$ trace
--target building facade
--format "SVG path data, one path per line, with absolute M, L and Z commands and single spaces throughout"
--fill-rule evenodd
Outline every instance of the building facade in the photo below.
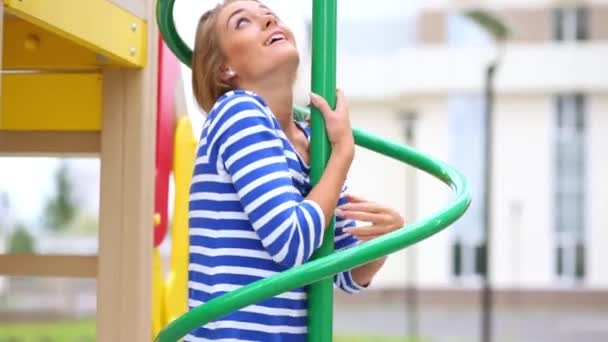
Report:
M 411 145 L 453 165 L 467 176 L 474 194 L 471 208 L 459 222 L 438 235 L 390 258 L 374 285 L 379 289 L 401 289 L 408 286 L 432 289 L 475 288 L 480 285 L 485 263 L 483 212 L 484 174 L 484 77 L 488 64 L 498 60 L 495 89 L 492 161 L 493 165 L 490 276 L 497 289 L 602 291 L 608 288 L 608 269 L 602 264 L 608 255 L 604 247 L 608 240 L 608 185 L 602 177 L 608 170 L 608 72 L 608 4 L 598 1 L 575 2 L 539 1 L 493 1 L 488 9 L 502 17 L 513 30 L 512 38 L 503 44 L 496 44 L 490 36 L 462 15 L 465 6 L 484 5 L 478 1 L 429 1 L 417 15 L 384 20 L 381 26 L 366 22 L 341 22 L 339 44 L 339 83 L 349 97 L 353 125 Z M 360 149 L 350 175 L 352 191 L 398 208 L 410 222 L 430 215 L 450 201 L 451 191 L 431 177 Z

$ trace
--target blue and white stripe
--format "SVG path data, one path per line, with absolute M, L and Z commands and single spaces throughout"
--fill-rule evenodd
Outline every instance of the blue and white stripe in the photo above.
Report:
M 216 103 L 204 125 L 198 149 L 190 194 L 189 216 L 190 232 L 189 307 L 195 307 L 221 295 L 306 262 L 321 244 L 325 224 L 323 213 L 318 204 L 304 198 L 311 190 L 308 166 L 303 162 L 280 128 L 279 123 L 261 98 L 250 92 L 238 90 L 223 95 Z M 187 341 L 222 341 L 226 342 L 247 341 L 289 342 L 306 340 L 307 299 L 305 289 L 299 288 L 242 309 L 195 330 L 186 337 Z M 338 250 L 354 246 L 359 241 L 342 230 L 347 227 L 354 226 L 354 222 L 337 218 L 335 233 L 335 246 Z M 353 281 L 350 271 L 335 276 L 335 285 L 348 293 L 355 293 L 362 288 Z M 307 127 L 300 125 L 305 133 L 309 135 Z M 343 204 L 347 201 L 342 197 L 339 204 Z

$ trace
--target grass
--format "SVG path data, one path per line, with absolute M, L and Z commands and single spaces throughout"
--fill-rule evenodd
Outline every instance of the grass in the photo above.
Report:
M 91 320 L 83 320 L 85 321 L 37 323 L 28 323 L 24 322 L 16 323 L 0 323 L 0 342 L 84 342 L 95 341 L 95 322 Z M 425 342 L 422 340 L 393 337 L 371 336 L 361 335 L 341 335 L 335 337 L 334 342 Z
M 82 342 L 95 341 L 95 336 L 96 332 L 95 321 L 85 321 L 56 322 L 16 323 L 0 323 L 0 342 Z

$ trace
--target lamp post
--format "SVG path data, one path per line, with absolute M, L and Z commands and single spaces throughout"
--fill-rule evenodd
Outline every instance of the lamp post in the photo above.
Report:
M 484 153 L 484 192 L 483 196 L 484 204 L 483 221 L 485 241 L 485 260 L 481 301 L 481 328 L 480 341 L 485 342 L 491 342 L 493 337 L 493 292 L 491 274 L 492 276 L 492 225 L 493 162 L 494 110 L 495 88 L 495 76 L 500 64 L 504 42 L 510 35 L 510 30 L 502 20 L 489 12 L 481 10 L 470 10 L 464 14 L 493 37 L 496 43 L 496 56 L 486 66 L 484 74 L 484 96 L 485 100 L 484 121 L 484 140 L 485 144 Z
M 484 140 L 485 144 L 484 153 L 484 192 L 483 196 L 484 202 L 483 222 L 485 241 L 485 265 L 483 275 L 483 285 L 481 305 L 482 305 L 482 323 L 481 342 L 492 342 L 493 310 L 493 295 L 491 279 L 492 234 L 491 225 L 491 220 L 493 176 L 493 132 L 494 86 L 494 78 L 498 65 L 498 61 L 493 61 L 486 67 L 485 74 L 484 90 L 485 96 L 485 113 L 484 117 L 485 125 L 485 133 Z
M 419 338 L 419 297 L 417 283 L 418 266 L 417 268 L 418 259 L 417 246 L 411 246 L 406 253 L 406 301 L 407 333 L 411 338 L 415 339 Z M 418 190 L 416 186 L 416 170 L 408 167 L 406 177 L 407 190 L 405 190 L 407 207 L 406 213 L 413 216 L 416 212 L 416 199 Z M 401 115 L 405 140 L 405 144 L 411 146 L 415 146 L 415 127 L 417 119 L 416 114 L 409 112 Z

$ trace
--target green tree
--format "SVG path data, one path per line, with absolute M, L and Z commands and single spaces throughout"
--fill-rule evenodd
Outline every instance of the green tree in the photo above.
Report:
M 33 236 L 29 233 L 27 228 L 22 224 L 17 224 L 10 237 L 9 240 L 8 252 L 13 254 L 18 253 L 35 253 L 35 241 Z
M 98 225 L 98 221 L 97 216 L 84 213 L 82 213 L 76 217 L 71 225 L 70 232 L 81 235 L 93 235 L 97 233 L 99 224 Z
M 66 162 L 62 162 L 58 169 L 56 170 L 54 178 L 55 186 L 55 193 L 47 202 L 44 212 L 44 219 L 45 227 L 50 230 L 56 232 L 60 232 L 66 230 L 77 214 L 77 206 L 72 196 L 73 190 L 73 186 L 70 180 L 68 166 Z

